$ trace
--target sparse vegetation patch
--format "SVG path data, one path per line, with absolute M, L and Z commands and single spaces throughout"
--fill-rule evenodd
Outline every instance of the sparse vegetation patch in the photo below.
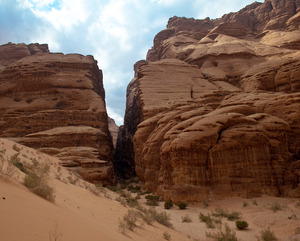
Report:
M 54 189 L 49 184 L 48 176 L 50 168 L 49 164 L 41 164 L 34 162 L 30 167 L 29 173 L 25 176 L 24 181 L 24 185 L 30 189 L 33 192 L 45 199 L 50 201 L 54 201 Z
M 213 233 L 206 233 L 206 236 L 211 239 L 217 241 L 238 241 L 238 240 L 234 231 L 230 229 L 228 225 L 226 223 L 225 226 L 224 231 L 221 226 L 218 231 L 219 232 Z
M 278 241 L 278 239 L 275 235 L 270 229 L 266 229 L 266 230 L 261 231 L 261 235 L 260 236 L 259 241 Z
M 229 211 L 222 208 L 216 208 L 214 212 L 213 211 L 212 216 L 219 217 L 224 217 L 231 221 L 237 220 L 241 218 L 241 214 L 240 213 L 235 211 L 231 212 L 229 212 Z

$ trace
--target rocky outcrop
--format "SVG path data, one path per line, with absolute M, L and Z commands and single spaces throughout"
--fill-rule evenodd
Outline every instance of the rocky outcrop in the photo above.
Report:
M 50 53 L 47 45 L 31 44 L 30 45 L 9 43 L 0 47 L 0 136 L 11 139 L 23 144 L 37 149 L 60 158 L 63 165 L 76 172 L 85 179 L 92 182 L 102 181 L 104 183 L 112 182 L 114 175 L 112 164 L 112 143 L 108 128 L 108 122 L 105 104 L 105 94 L 102 82 L 102 73 L 93 57 L 76 54 L 65 55 L 60 53 Z
M 118 137 L 119 127 L 112 118 L 108 117 L 108 126 L 109 130 L 113 143 L 114 148 L 116 147 L 117 137 Z
M 122 136 L 119 132 L 118 145 L 134 151 L 125 154 L 117 147 L 119 158 L 115 161 L 117 165 L 133 169 L 146 188 L 174 201 L 196 201 L 207 199 L 212 195 L 240 195 L 251 197 L 263 194 L 300 196 L 300 147 L 300 89 L 299 14 L 300 0 L 267 0 L 263 3 L 254 3 L 235 13 L 228 14 L 219 19 L 213 20 L 208 19 L 198 20 L 174 17 L 170 19 L 167 28 L 155 37 L 153 47 L 148 53 L 146 61 L 137 63 L 135 76 L 127 90 L 127 106 Z

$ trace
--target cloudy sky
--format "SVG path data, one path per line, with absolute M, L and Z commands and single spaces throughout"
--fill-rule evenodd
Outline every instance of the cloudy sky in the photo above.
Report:
M 8 42 L 21 43 L 48 43 L 51 52 L 78 53 L 85 55 L 93 55 L 98 62 L 99 68 L 103 70 L 106 95 L 106 102 L 108 113 L 119 125 L 123 123 L 126 99 L 126 88 L 133 76 L 133 64 L 140 59 L 145 59 L 147 51 L 152 47 L 153 39 L 157 33 L 165 28 L 169 18 L 173 16 L 190 17 L 201 19 L 208 17 L 213 18 L 221 17 L 224 13 L 237 11 L 255 0 L 132 0 L 0 0 L 0 45 Z

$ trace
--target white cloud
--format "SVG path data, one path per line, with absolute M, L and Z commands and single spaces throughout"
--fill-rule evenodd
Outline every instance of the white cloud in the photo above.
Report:
M 60 30 L 70 30 L 73 26 L 86 21 L 89 15 L 89 9 L 87 9 L 88 5 L 87 5 L 85 0 L 61 0 L 59 3 L 53 0 L 31 0 L 31 9 L 37 17 L 41 19 L 50 23 L 55 29 Z M 51 5 L 56 2 L 56 5 L 49 8 L 45 8 L 43 7 Z M 30 0 L 25 0 L 28 1 Z
M 120 115 L 114 112 L 114 110 L 107 106 L 107 110 L 108 116 L 114 119 L 117 125 L 119 125 L 119 126 L 123 124 L 123 115 Z

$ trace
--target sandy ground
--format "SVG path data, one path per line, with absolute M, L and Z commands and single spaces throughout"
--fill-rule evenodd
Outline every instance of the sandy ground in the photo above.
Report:
M 168 228 L 157 223 L 150 225 L 144 224 L 133 231 L 127 230 L 124 235 L 119 228 L 120 221 L 129 209 L 113 199 L 118 195 L 102 187 L 101 192 L 97 189 L 98 195 L 95 194 L 95 186 L 84 181 L 78 180 L 76 176 L 59 165 L 59 160 L 30 148 L 19 145 L 4 139 L 0 139 L 0 153 L 5 161 L 0 164 L 0 241 L 37 241 L 56 240 L 50 238 L 51 235 L 57 237 L 56 241 L 81 241 L 86 240 L 93 241 L 134 240 L 138 241 L 149 240 L 167 240 L 162 236 L 166 231 L 170 236 L 170 240 L 180 241 L 189 240 L 211 240 L 206 237 L 206 232 L 218 232 L 218 228 L 208 229 L 205 223 L 200 222 L 198 213 L 208 214 L 218 207 L 242 213 L 242 219 L 249 223 L 249 228 L 243 231 L 237 230 L 234 222 L 222 218 L 222 224 L 227 223 L 236 233 L 239 240 L 247 241 L 256 240 L 262 230 L 269 228 L 277 236 L 279 240 L 290 241 L 300 240 L 300 200 L 265 196 L 255 199 L 246 199 L 235 197 L 219 200 L 211 200 L 205 208 L 202 203 L 189 205 L 186 210 L 180 210 L 175 206 L 169 210 L 164 210 L 162 201 L 157 209 L 161 211 L 166 211 L 170 216 L 174 229 Z M 46 162 L 51 164 L 50 175 L 50 182 L 55 190 L 55 199 L 53 203 L 43 199 L 30 191 L 22 184 L 25 174 L 15 168 L 12 172 L 7 172 L 8 159 L 17 153 L 22 163 L 30 164 L 34 159 L 41 163 Z M 281 209 L 276 212 L 272 211 L 270 206 L 279 202 Z M 183 223 L 181 218 L 187 215 L 193 220 L 189 223 Z M 144 203 L 143 197 L 139 202 Z

